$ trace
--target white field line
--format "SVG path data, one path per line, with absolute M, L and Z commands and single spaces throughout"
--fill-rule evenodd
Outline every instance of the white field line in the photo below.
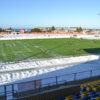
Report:
M 25 57 L 26 59 L 26 55 L 22 53 L 25 53 L 27 51 L 16 51 L 12 50 L 13 54 L 17 57 L 19 54 L 20 53 L 22 57 Z M 18 41 L 16 42 L 20 45 L 24 47 L 23 48 L 27 49 L 30 53 L 32 51 L 27 47 L 23 45 L 22 44 L 22 43 Z M 14 44 L 12 40 L 10 47 L 17 47 L 16 46 L 15 42 Z M 16 60 L 18 60 L 17 58 Z M 11 46 L 11 45 L 12 45 L 13 46 Z
M 13 47 L 16 47 L 15 43 L 12 41 L 12 43 Z
M 28 52 L 31 52 L 31 48 L 30 50 L 27 46 L 26 48 L 26 43 L 24 46 L 21 42 L 17 41 L 20 45 L 24 47 Z M 25 53 L 27 51 L 19 51 L 15 52 L 16 55 L 20 54 L 16 52 L 20 52 L 22 56 L 26 58 L 26 55 L 22 53 Z
M 26 58 L 26 55 L 25 54 L 21 54 L 22 56 Z M 23 59 L 24 59 L 24 58 L 23 57 Z
M 12 47 L 12 45 L 7 43 L 6 46 L 8 47 Z
M 25 46 L 26 45 L 29 50 L 30 47 L 29 46 L 26 42 Z M 30 48 L 30 52 L 32 51 Z
M 27 46 L 26 48 L 26 45 L 24 45 L 19 41 L 16 42 L 18 43 L 29 52 L 31 52 L 31 48 L 30 50 Z
M 3 48 L 3 46 L 1 42 L 0 44 L 0 48 Z
M 49 50 L 45 51 L 52 56 L 55 57 L 59 56 L 61 55 L 55 54 Z
M 7 56 L 3 49 L 2 49 L 1 53 L 2 52 L 2 56 L 4 57 L 5 61 L 7 61 Z M 3 44 L 2 44 L 3 45 Z M 3 46 L 2 47 L 3 47 Z
M 10 47 L 11 47 L 13 55 L 16 57 L 17 55 L 13 49 L 13 48 L 17 46 L 12 42 L 14 41 L 11 41 Z
M 16 53 L 20 51 L 16 51 L 12 50 L 12 51 L 15 56 L 19 55 L 19 53 Z M 14 44 L 12 40 L 12 46 L 16 47 L 15 42 Z M 24 56 L 23 51 L 21 51 L 21 56 L 22 54 L 25 58 L 25 54 Z
M 42 46 L 43 47 L 41 47 L 37 45 L 35 46 L 34 47 L 39 49 L 43 51 L 44 50 L 46 50 L 46 53 L 52 56 L 52 57 L 56 57 L 60 55 L 58 55 L 53 53 L 52 51 L 48 50 Z
M 13 48 L 17 46 L 16 45 L 13 41 L 10 42 L 12 43 L 8 45 L 8 44 L 6 45 L 12 48 L 12 52 L 15 57 L 16 57 L 20 54 L 13 50 Z M 26 57 L 25 54 L 24 55 L 22 50 L 21 52 L 21 56 Z M 16 58 L 16 60 L 17 60 L 17 59 Z
M 15 57 L 16 55 L 16 54 L 14 50 L 13 51 L 13 47 L 16 47 L 14 43 L 13 44 L 13 40 L 11 43 L 12 47 L 12 51 Z
M 20 53 L 21 55 L 19 56 L 26 57 L 24 53 L 23 55 L 23 51 L 22 51 L 19 53 L 15 51 L 13 51 L 13 53 L 17 58 Z M 15 59 L 15 61 L 17 60 L 19 59 Z M 18 58 L 21 59 L 23 58 Z

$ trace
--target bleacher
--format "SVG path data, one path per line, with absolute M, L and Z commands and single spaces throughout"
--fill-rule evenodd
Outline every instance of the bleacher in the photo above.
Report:
M 86 83 L 80 85 L 80 92 L 75 94 L 76 95 L 71 95 L 63 97 L 56 99 L 54 100 L 100 100 L 100 80 L 95 81 Z

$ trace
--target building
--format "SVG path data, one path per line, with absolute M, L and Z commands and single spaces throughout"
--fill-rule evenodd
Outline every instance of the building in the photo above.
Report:
M 4 31 L 10 34 L 11 34 L 12 30 L 13 29 L 5 29 Z
M 42 31 L 40 32 L 49 32 L 47 31 L 51 28 L 47 27 L 40 27 L 38 28 Z
M 56 27 L 54 31 L 54 32 L 61 33 L 67 33 L 68 32 L 68 28 L 66 27 Z
M 23 30 L 22 28 L 19 32 L 19 34 L 24 34 L 25 32 L 24 28 Z

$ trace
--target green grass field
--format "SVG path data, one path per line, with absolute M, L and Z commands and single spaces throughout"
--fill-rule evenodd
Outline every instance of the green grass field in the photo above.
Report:
M 89 54 L 94 53 L 100 53 L 100 40 L 96 40 L 96 42 L 95 42 L 92 40 L 86 40 L 82 39 L 84 40 L 74 39 L 35 39 L 33 40 L 1 40 L 0 43 L 0 62 L 9 62 L 22 60 L 26 59 L 25 60 L 29 59 L 42 58 L 52 58 L 62 56 L 76 56 Z M 46 51 L 44 55 L 43 53 L 43 49 L 44 50 Z M 79 48 L 78 52 L 77 50 L 76 52 L 76 48 Z

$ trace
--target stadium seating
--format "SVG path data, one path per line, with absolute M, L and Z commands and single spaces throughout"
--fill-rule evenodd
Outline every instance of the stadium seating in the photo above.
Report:
M 66 97 L 62 97 L 55 100 L 100 100 L 100 80 L 97 81 L 89 82 L 90 83 L 85 83 L 80 85 L 80 93 L 76 93 L 75 95 L 71 95 Z

